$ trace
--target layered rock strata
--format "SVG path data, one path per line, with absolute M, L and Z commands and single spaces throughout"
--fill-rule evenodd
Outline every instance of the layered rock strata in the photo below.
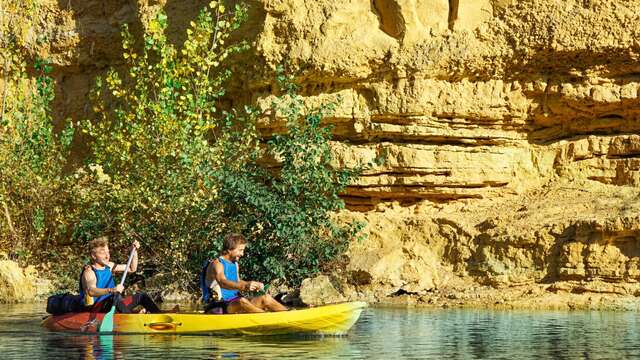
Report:
M 265 28 L 258 39 L 258 54 L 271 66 L 283 61 L 302 71 L 301 81 L 309 102 L 316 103 L 340 97 L 340 105 L 330 122 L 335 125 L 337 164 L 345 166 L 362 165 L 382 155 L 386 161 L 380 166 L 367 169 L 345 194 L 351 217 L 368 221 L 368 240 L 351 246 L 349 266 L 335 279 L 344 279 L 341 285 L 331 285 L 348 297 L 370 296 L 387 301 L 391 295 L 413 294 L 427 298 L 443 289 L 464 290 L 477 283 L 499 288 L 518 286 L 534 291 L 541 284 L 555 284 L 544 291 L 618 294 L 633 297 L 637 294 L 635 275 L 640 236 L 637 211 L 640 145 L 638 54 L 638 2 L 410 1 L 322 2 L 284 10 L 286 2 L 266 2 Z M 258 99 L 269 99 L 259 81 L 246 82 Z M 271 120 L 264 123 L 265 132 L 278 131 L 279 122 Z

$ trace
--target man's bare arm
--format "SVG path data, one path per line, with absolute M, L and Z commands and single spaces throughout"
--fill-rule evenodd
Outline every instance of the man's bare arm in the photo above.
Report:
M 131 263 L 129 269 L 125 269 L 126 268 L 126 264 L 119 264 L 114 267 L 112 271 L 115 272 L 123 272 L 126 270 L 130 273 L 134 273 L 137 269 L 138 263 L 138 255 L 137 251 L 140 247 L 140 243 L 136 240 L 137 241 L 134 241 L 132 245 L 134 249 Z
M 86 293 L 93 297 L 97 297 L 115 292 L 118 290 L 119 285 L 114 288 L 97 288 L 97 280 L 94 272 L 89 269 L 85 269 L 83 273 L 82 280 L 84 289 Z
M 240 274 L 239 265 L 240 264 L 236 263 L 237 272 L 239 281 L 245 283 L 247 283 L 247 289 L 245 290 L 252 291 L 259 291 L 263 289 L 264 289 L 264 284 L 260 282 L 254 281 L 245 281 L 241 280 Z
M 213 264 L 215 275 L 215 279 L 221 287 L 226 289 L 235 290 L 245 291 L 249 289 L 249 282 L 244 281 L 240 280 L 237 282 L 227 279 L 224 273 L 224 266 L 220 262 L 216 260 Z
M 206 269 L 205 280 L 209 283 L 213 282 L 214 280 L 217 281 L 217 276 L 215 266 L 214 267 L 211 263 Z M 213 263 L 216 261 L 210 261 Z

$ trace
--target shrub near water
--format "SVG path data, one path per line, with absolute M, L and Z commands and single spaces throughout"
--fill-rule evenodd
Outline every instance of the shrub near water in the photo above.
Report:
M 185 43 L 179 49 L 168 43 L 165 36 L 167 17 L 160 12 L 146 27 L 142 49 L 138 50 L 127 28 L 123 30 L 126 70 L 122 72 L 111 70 L 105 78 L 98 79 L 94 99 L 95 109 L 100 118 L 97 122 L 85 122 L 82 129 L 93 138 L 90 172 L 99 175 L 99 180 L 83 192 L 81 197 L 85 211 L 76 229 L 76 237 L 88 239 L 98 234 L 113 234 L 121 246 L 137 237 L 145 246 L 145 258 L 160 265 L 161 283 L 177 282 L 180 288 L 191 288 L 202 259 L 218 252 L 223 237 L 230 231 L 243 232 L 250 240 L 249 256 L 243 262 L 243 277 L 265 280 L 280 279 L 295 285 L 303 278 L 319 271 L 322 265 L 333 259 L 356 232 L 357 226 L 339 226 L 330 220 L 329 213 L 344 206 L 338 195 L 350 179 L 351 172 L 334 170 L 330 167 L 329 130 L 320 125 L 320 121 L 331 108 L 307 109 L 302 116 L 302 102 L 293 89 L 273 106 L 288 117 L 288 133 L 276 136 L 264 145 L 255 127 L 256 113 L 248 107 L 240 112 L 220 110 L 218 104 L 232 73 L 222 64 L 229 55 L 247 48 L 245 43 L 227 44 L 230 32 L 238 27 L 246 15 L 245 7 L 237 6 L 230 12 L 214 0 L 190 25 Z M 269 155 L 279 160 L 278 167 L 268 168 L 260 160 Z
M 263 162 L 250 162 L 241 167 L 232 162 L 226 162 L 217 175 L 221 185 L 220 195 L 228 221 L 227 226 L 250 235 L 253 240 L 243 265 L 244 269 L 264 280 L 282 279 L 296 286 L 303 279 L 316 273 L 346 250 L 347 241 L 357 236 L 363 224 L 358 223 L 339 225 L 330 217 L 333 212 L 344 208 L 344 202 L 338 197 L 357 171 L 346 169 L 335 170 L 331 165 L 332 155 L 329 143 L 331 136 L 330 128 L 322 125 L 321 120 L 333 111 L 335 104 L 331 103 L 315 108 L 306 108 L 302 99 L 296 92 L 296 87 L 286 81 L 281 69 L 278 79 L 286 93 L 272 104 L 272 112 L 285 116 L 287 123 L 287 134 L 276 134 L 262 151 L 255 147 L 251 159 L 275 159 L 278 164 L 277 170 L 266 168 Z M 233 149 L 226 149 L 230 154 Z

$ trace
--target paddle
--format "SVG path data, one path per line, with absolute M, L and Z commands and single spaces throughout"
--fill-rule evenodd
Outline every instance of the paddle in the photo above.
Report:
M 116 303 L 118 299 L 119 293 L 113 294 L 113 303 L 111 308 L 109 312 L 105 314 L 105 315 L 100 325 L 99 330 L 100 333 L 105 332 L 113 332 L 113 317 L 115 313 Z M 133 257 L 133 255 L 136 249 L 134 245 L 128 259 L 123 276 L 119 285 L 123 286 Z

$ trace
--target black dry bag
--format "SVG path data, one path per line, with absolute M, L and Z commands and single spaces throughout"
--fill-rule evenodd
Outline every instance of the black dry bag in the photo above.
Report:
M 74 295 L 67 293 L 62 294 L 58 294 L 54 295 L 48 297 L 47 301 L 47 305 L 46 309 L 47 313 L 54 315 L 58 315 L 71 312 L 81 312 L 84 308 L 83 304 L 82 299 L 79 295 Z

